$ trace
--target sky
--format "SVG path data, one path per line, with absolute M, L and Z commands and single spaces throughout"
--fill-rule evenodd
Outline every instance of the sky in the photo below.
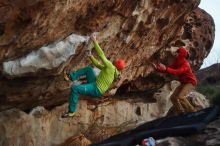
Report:
M 203 68 L 207 67 L 215 63 L 220 63 L 220 0 L 201 0 L 199 7 L 203 9 L 213 17 L 215 25 L 215 39 L 214 44 L 211 50 L 211 51 L 207 57 L 204 61 L 202 66 L 200 67 Z

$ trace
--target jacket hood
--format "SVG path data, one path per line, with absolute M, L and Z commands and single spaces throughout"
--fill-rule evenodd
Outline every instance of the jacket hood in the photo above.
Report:
M 176 51 L 178 52 L 178 56 L 181 57 L 186 58 L 189 54 L 187 50 L 185 49 L 187 48 L 180 48 Z

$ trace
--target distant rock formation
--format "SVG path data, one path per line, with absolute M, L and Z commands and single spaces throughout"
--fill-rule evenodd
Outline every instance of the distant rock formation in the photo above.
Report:
M 198 79 L 200 85 L 201 84 L 217 85 L 218 84 L 219 86 L 220 82 L 220 65 L 219 63 L 215 63 L 217 64 L 214 64 L 206 68 L 199 70 L 198 71 L 196 75 Z

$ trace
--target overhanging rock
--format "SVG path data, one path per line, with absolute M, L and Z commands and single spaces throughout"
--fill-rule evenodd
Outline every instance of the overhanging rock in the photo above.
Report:
M 155 73 L 152 68 L 151 62 L 162 62 L 168 65 L 173 59 L 172 54 L 180 47 L 186 47 L 190 53 L 190 62 L 194 70 L 198 70 L 204 59 L 208 54 L 213 44 L 214 38 L 214 22 L 211 16 L 198 7 L 200 0 L 193 0 L 189 1 L 181 0 L 139 0 L 141 1 L 127 0 L 101 1 L 97 0 L 87 1 L 83 0 L 73 1 L 46 1 L 42 0 L 34 1 L 24 1 L 18 0 L 15 2 L 3 0 L 0 3 L 0 39 L 0 60 L 1 66 L 0 83 L 1 87 L 0 92 L 0 111 L 10 108 L 17 107 L 26 110 L 34 107 L 40 105 L 50 108 L 68 101 L 69 91 L 69 84 L 63 81 L 62 72 L 64 68 L 72 71 L 90 64 L 89 60 L 84 53 L 87 47 L 83 42 L 87 39 L 85 38 L 79 39 L 76 43 L 75 47 L 67 41 L 66 43 L 58 42 L 58 40 L 66 40 L 70 34 L 79 34 L 73 38 L 81 38 L 81 36 L 87 36 L 94 32 L 99 32 L 98 36 L 98 40 L 106 55 L 112 61 L 119 57 L 126 61 L 126 67 L 122 72 L 120 81 L 114 83 L 112 90 L 108 90 L 113 96 L 120 86 L 124 91 L 128 91 L 132 88 L 133 91 L 149 91 L 154 92 L 162 86 L 168 77 Z

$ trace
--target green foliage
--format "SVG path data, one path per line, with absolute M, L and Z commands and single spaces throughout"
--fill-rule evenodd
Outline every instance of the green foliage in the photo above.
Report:
M 220 98 L 220 86 L 212 85 L 198 85 L 196 89 L 198 92 L 204 95 L 209 99 L 215 103 L 219 102 Z
M 213 96 L 212 100 L 214 104 L 220 104 L 220 91 L 219 91 Z

